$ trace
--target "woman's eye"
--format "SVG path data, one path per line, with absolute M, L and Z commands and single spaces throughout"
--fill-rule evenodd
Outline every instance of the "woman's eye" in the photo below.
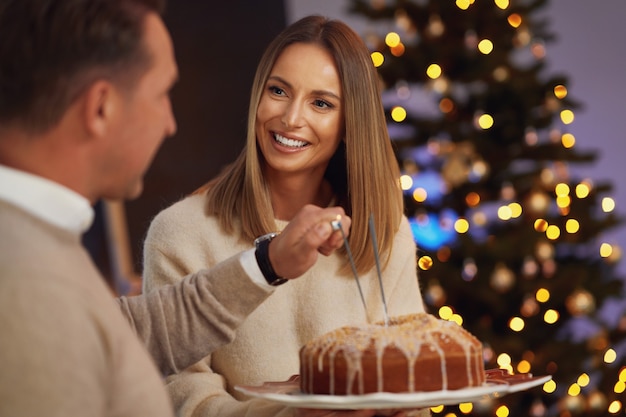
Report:
M 323 100 L 315 100 L 314 103 L 315 106 L 322 108 L 332 108 L 333 106 L 333 105 Z
M 278 95 L 285 95 L 285 91 L 279 87 L 275 86 L 269 86 L 268 89 L 271 93 Z

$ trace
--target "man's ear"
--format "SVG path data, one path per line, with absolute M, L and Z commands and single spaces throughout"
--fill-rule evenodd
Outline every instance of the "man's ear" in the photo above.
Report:
M 100 80 L 95 82 L 83 93 L 84 105 L 83 119 L 85 127 L 90 134 L 100 136 L 105 135 L 113 120 L 116 109 L 116 91 L 114 87 L 110 82 L 104 80 Z

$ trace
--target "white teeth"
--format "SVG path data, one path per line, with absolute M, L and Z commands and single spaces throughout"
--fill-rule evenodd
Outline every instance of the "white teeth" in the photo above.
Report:
M 295 140 L 284 137 L 278 134 L 274 134 L 274 137 L 276 141 L 285 146 L 297 148 L 303 147 L 303 146 L 307 145 L 307 143 L 303 141 Z

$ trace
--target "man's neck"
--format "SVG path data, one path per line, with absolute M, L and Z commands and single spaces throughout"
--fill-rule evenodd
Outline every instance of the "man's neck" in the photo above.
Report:
M 33 174 L 55 182 L 75 191 L 91 201 L 93 200 L 87 191 L 85 185 L 86 173 L 82 168 L 87 162 L 77 147 L 72 145 L 71 140 L 62 136 L 62 132 L 56 129 L 52 129 L 48 132 L 34 134 L 24 130 L 15 128 L 9 129 L 5 128 L 0 131 L 0 164 L 15 169 Z

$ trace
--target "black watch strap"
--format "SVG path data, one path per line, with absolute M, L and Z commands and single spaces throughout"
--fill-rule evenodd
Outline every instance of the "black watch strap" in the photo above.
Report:
M 269 257 L 269 244 L 276 234 L 268 234 L 270 235 L 265 235 L 255 240 L 255 247 L 256 245 L 255 255 L 258 265 L 262 273 L 269 285 L 276 286 L 284 284 L 288 280 L 277 275 L 272 266 Z

